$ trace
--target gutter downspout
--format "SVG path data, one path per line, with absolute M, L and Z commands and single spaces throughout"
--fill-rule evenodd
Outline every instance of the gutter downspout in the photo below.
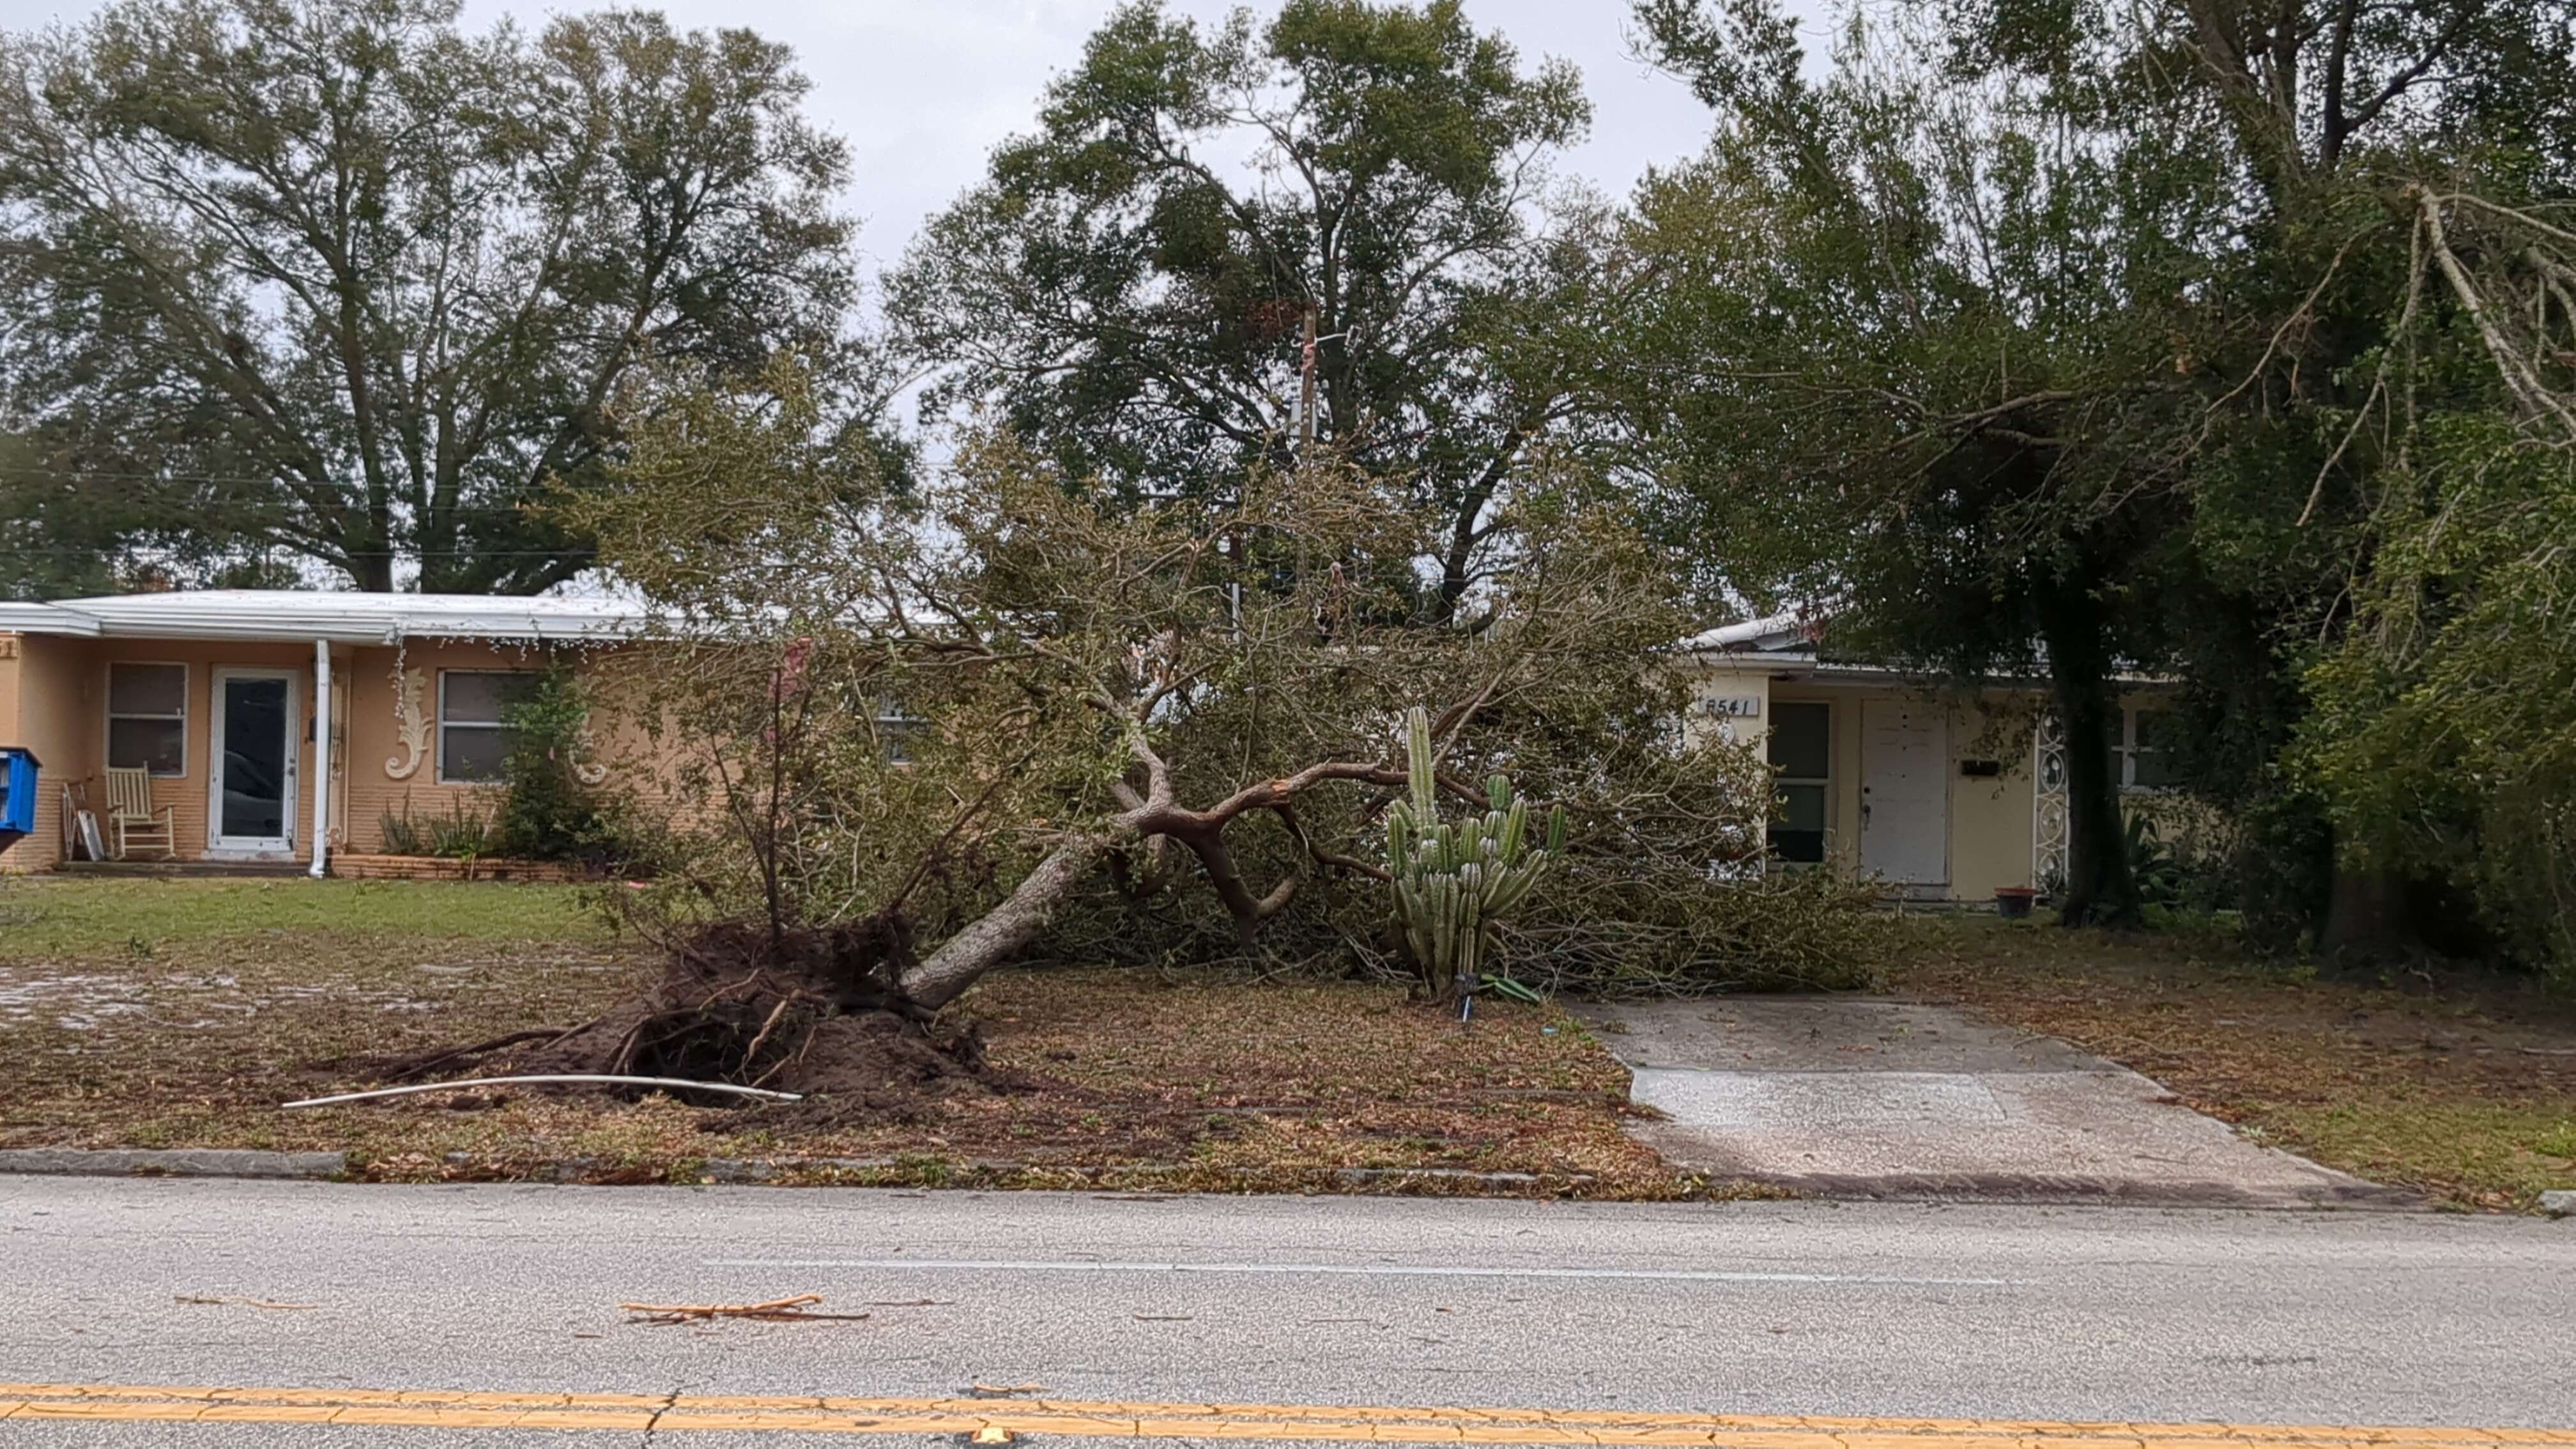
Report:
M 331 683 L 330 641 L 326 638 L 315 639 L 315 690 L 314 723 L 315 749 L 312 796 L 312 845 L 309 875 L 317 879 L 326 877 L 328 866 L 328 836 L 330 813 Z

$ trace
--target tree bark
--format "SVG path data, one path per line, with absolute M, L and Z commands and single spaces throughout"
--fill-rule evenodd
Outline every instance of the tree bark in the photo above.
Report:
M 1288 776 L 1247 785 L 1205 810 L 1190 810 L 1170 798 L 1168 773 L 1157 756 L 1139 744 L 1152 783 L 1150 796 L 1140 797 L 1128 787 L 1129 808 L 1104 831 L 1067 838 L 999 904 L 964 927 L 901 976 L 897 987 L 912 1004 L 933 1010 L 955 999 L 979 978 L 1026 948 L 1045 929 L 1054 911 L 1090 873 L 1127 842 L 1167 840 L 1194 853 L 1235 919 L 1239 938 L 1249 944 L 1261 924 L 1294 897 L 1299 877 L 1289 876 L 1264 897 L 1254 897 L 1242 879 L 1223 840 L 1223 832 L 1236 818 L 1256 810 L 1287 811 L 1302 792 L 1331 781 L 1392 787 L 1406 781 L 1405 772 L 1374 762 L 1321 762 Z M 1371 869 L 1367 864 L 1313 852 L 1319 864 Z M 1481 801 L 1482 794 L 1459 782 L 1443 780 L 1443 787 Z
M 955 933 L 903 975 L 899 984 L 907 1000 L 933 1010 L 950 1002 L 984 974 L 1027 947 L 1047 925 L 1054 911 L 1109 852 L 1114 842 L 1109 835 L 1086 835 L 1069 838 L 1055 848 L 1002 902 Z
M 2421 945 L 2409 914 L 2407 882 L 2392 873 L 2337 867 L 2326 914 L 2319 928 L 2317 947 L 2320 955 L 2349 960 L 2383 959 Z
M 2071 927 L 2090 925 L 2133 927 L 2143 924 L 2143 904 L 2128 856 L 2119 789 L 2110 764 L 2119 718 L 2099 605 L 2079 577 L 2054 590 L 2041 619 L 2041 634 L 2048 647 L 2052 690 L 2065 732 L 2068 817 L 2068 877 L 2060 911 L 2061 924 Z

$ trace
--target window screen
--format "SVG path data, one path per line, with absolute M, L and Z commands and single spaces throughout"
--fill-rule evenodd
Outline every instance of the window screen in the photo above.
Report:
M 2133 713 L 2134 747 L 2131 754 L 2132 770 L 2128 783 L 2139 788 L 2169 788 L 2176 782 L 2169 751 L 2174 721 L 2168 710 L 2141 707 Z
M 1831 748 L 1830 706 L 1822 703 L 1774 702 L 1767 745 L 1769 761 L 1779 772 L 1776 788 L 1780 798 L 1780 816 L 1768 831 L 1771 847 L 1782 860 L 1794 863 L 1820 863 L 1825 857 Z
M 112 768 L 143 768 L 156 776 L 177 776 L 185 774 L 187 666 L 174 663 L 117 663 L 109 665 L 107 764 Z
M 516 732 L 505 723 L 510 709 L 534 689 L 534 676 L 526 672 L 450 670 L 440 675 L 438 770 L 441 783 L 497 783 L 503 779 L 505 762 L 516 745 Z

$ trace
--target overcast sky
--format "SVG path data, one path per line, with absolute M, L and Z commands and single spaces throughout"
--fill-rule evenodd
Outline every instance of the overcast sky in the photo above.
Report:
M 876 266 L 891 265 L 925 218 L 978 178 L 987 153 L 1006 136 L 1029 128 L 1046 81 L 1077 61 L 1083 40 L 1114 6 L 1110 0 L 668 0 L 658 7 L 684 28 L 744 25 L 793 47 L 814 84 L 808 109 L 852 146 L 853 180 L 847 208 L 865 221 L 860 243 Z M 1677 80 L 1647 71 L 1628 56 L 1628 0 L 1467 0 L 1470 19 L 1481 28 L 1503 30 L 1529 61 L 1543 55 L 1567 59 L 1580 67 L 1597 112 L 1591 136 L 1562 169 L 1588 177 L 1612 195 L 1624 194 L 1644 169 L 1694 152 L 1707 131 L 1706 113 Z M 0 0 L 0 28 L 16 30 L 81 19 L 98 7 L 82 0 Z M 529 21 L 585 6 L 560 0 L 467 0 L 467 23 L 480 26 L 507 12 Z M 1215 19 L 1233 8 L 1228 0 L 1166 0 L 1173 11 Z

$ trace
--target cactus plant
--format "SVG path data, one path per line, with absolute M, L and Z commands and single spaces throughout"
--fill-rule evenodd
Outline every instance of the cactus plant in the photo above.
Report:
M 1472 987 L 1502 918 L 1526 898 L 1552 861 L 1563 852 L 1566 817 L 1561 805 L 1551 811 L 1544 845 L 1530 840 L 1527 803 L 1516 798 L 1509 781 L 1498 773 L 1487 780 L 1487 812 L 1456 824 L 1439 819 L 1428 714 L 1417 706 L 1408 715 L 1408 793 L 1389 810 L 1386 850 L 1396 924 L 1434 999 L 1447 1000 Z

